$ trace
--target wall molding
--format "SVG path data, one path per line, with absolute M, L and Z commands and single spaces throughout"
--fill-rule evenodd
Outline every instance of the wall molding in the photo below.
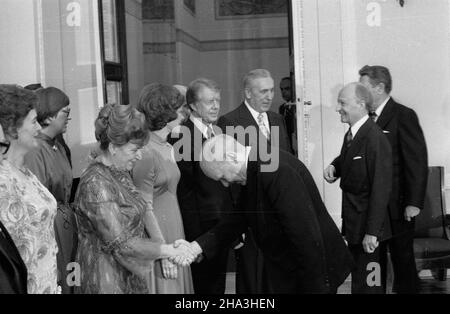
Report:
M 239 50 L 262 49 L 268 49 L 289 48 L 289 41 L 288 37 L 280 37 L 241 39 L 210 40 L 206 41 L 200 41 L 192 35 L 180 29 L 176 29 L 175 42 L 156 42 L 154 43 L 144 42 L 144 54 L 161 54 L 176 53 L 176 43 L 183 43 L 200 52 L 226 51 L 233 50 L 237 51 Z

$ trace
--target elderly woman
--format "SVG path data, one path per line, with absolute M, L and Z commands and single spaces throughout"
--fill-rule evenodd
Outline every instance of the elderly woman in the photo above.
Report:
M 57 284 L 57 266 L 56 261 L 57 247 L 53 225 L 56 214 L 56 201 L 52 194 L 45 188 L 31 171 L 24 166 L 24 158 L 27 153 L 39 145 L 38 136 L 41 128 L 38 122 L 35 108 L 38 99 L 34 93 L 19 87 L 10 85 L 0 85 L 0 124 L 4 131 L 6 139 L 10 144 L 6 157 L 0 165 L 0 219 L 8 230 L 17 247 L 28 270 L 28 293 L 37 294 L 55 294 L 60 290 Z
M 14 242 L 0 219 L 0 294 L 27 294 L 27 270 Z M 0 165 L 9 148 L 9 143 L 7 143 L 1 125 L 0 127 Z
M 142 115 L 129 106 L 107 106 L 102 109 L 96 122 L 96 137 L 100 144 L 100 149 L 97 156 L 93 156 L 94 160 L 82 175 L 75 199 L 79 232 L 79 246 L 77 254 L 77 260 L 81 268 L 81 287 L 75 292 L 84 293 L 117 293 L 121 294 L 138 293 L 154 293 L 153 262 L 158 259 L 181 257 L 188 265 L 194 257 L 184 245 L 176 248 L 171 245 L 163 244 L 161 233 L 152 211 L 132 182 L 130 173 L 136 161 L 141 160 L 141 148 L 149 140 Z
M 38 102 L 36 107 L 37 119 L 42 128 L 41 132 L 38 137 L 40 142 L 40 146 L 29 153 L 25 156 L 25 166 L 32 171 L 44 186 L 50 191 L 57 201 L 58 209 L 55 221 L 55 231 L 58 248 L 57 261 L 59 278 L 58 283 L 61 285 L 63 294 L 71 293 L 71 289 L 67 284 L 66 278 L 69 274 L 67 270 L 67 265 L 75 260 L 77 241 L 76 221 L 69 203 L 73 178 L 71 165 L 65 148 L 57 138 L 66 132 L 70 114 L 69 99 L 65 93 L 58 89 L 53 87 L 48 88 L 42 88 L 36 91 Z
M 173 147 L 167 142 L 167 138 L 171 131 L 173 121 L 181 121 L 184 99 L 176 88 L 159 84 L 152 84 L 145 87 L 141 93 L 137 109 L 144 114 L 149 128 L 150 142 L 144 147 L 142 160 L 136 163 L 133 173 L 133 178 L 136 185 L 143 193 L 147 201 L 151 202 L 165 241 L 169 243 L 185 238 L 181 215 L 177 198 L 177 187 L 180 177 L 180 172 L 174 158 Z M 193 286 L 190 268 L 180 268 L 166 259 L 155 264 L 156 290 L 157 294 L 186 294 L 193 293 Z

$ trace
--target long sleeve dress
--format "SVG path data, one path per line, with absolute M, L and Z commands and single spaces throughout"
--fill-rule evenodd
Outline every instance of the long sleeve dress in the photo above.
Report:
M 73 178 L 71 165 L 67 150 L 58 140 L 53 139 L 42 133 L 39 136 L 41 145 L 27 154 L 24 160 L 25 166 L 32 171 L 44 186 L 50 191 L 57 201 L 58 209 L 54 223 L 56 239 L 58 246 L 57 262 L 58 268 L 58 272 L 60 276 L 58 281 L 62 288 L 62 292 L 66 294 L 72 292 L 72 288 L 67 285 L 67 279 L 70 274 L 67 266 L 75 260 L 78 239 L 76 223 L 72 208 L 69 203 Z
M 134 185 L 128 172 L 118 170 L 113 167 L 108 167 L 99 162 L 93 162 L 84 173 L 81 178 L 74 204 L 79 231 L 79 243 L 77 258 L 81 271 L 81 286 L 76 289 L 76 293 L 89 294 L 140 294 L 154 293 L 154 284 L 153 263 L 161 254 L 161 239 L 155 238 L 151 240 L 146 230 L 147 205 Z
M 53 294 L 60 293 L 60 289 L 57 284 L 57 262 L 56 257 L 58 250 L 53 225 L 57 209 L 56 200 L 52 195 L 40 182 L 32 172 L 27 169 L 23 171 L 16 168 L 5 159 L 0 164 L 0 220 L 9 232 L 27 268 L 28 273 L 27 288 L 29 294 Z
M 174 158 L 173 147 L 155 134 L 151 132 L 150 141 L 143 149 L 143 156 L 141 160 L 136 163 L 133 172 L 133 179 L 136 185 L 141 191 L 146 201 L 152 206 L 163 236 L 166 243 L 172 243 L 177 240 L 181 239 L 185 239 L 184 229 L 181 215 L 176 192 L 178 183 L 180 179 L 180 172 Z M 194 293 L 191 271 L 190 267 L 178 267 L 178 278 L 174 280 L 165 279 L 162 274 L 161 261 L 156 262 L 154 271 L 156 279 L 156 293 L 161 294 L 190 294 Z

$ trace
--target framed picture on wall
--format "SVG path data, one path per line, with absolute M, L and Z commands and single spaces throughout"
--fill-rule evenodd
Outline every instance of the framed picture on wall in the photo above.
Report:
M 195 16 L 196 12 L 196 0 L 183 0 L 185 8 L 193 15 Z
M 288 9 L 288 4 L 287 0 L 215 0 L 215 11 L 216 19 L 254 18 L 283 17 L 287 15 Z
M 153 21 L 157 21 L 174 20 L 175 16 L 174 5 L 174 0 L 143 0 L 142 4 L 143 18 L 144 20 Z

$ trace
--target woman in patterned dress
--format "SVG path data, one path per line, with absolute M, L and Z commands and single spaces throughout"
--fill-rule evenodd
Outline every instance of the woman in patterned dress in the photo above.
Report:
M 145 123 L 141 114 L 129 106 L 107 106 L 102 109 L 96 122 L 96 137 L 100 144 L 99 152 L 93 156 L 93 162 L 82 175 L 74 203 L 79 231 L 79 243 L 77 258 L 81 271 L 80 287 L 75 292 L 93 294 L 106 293 L 110 294 L 155 293 L 153 267 L 154 261 L 165 258 L 178 259 L 186 266 L 194 257 L 187 246 L 176 247 L 163 243 L 160 229 L 152 211 L 133 184 L 130 173 L 136 161 L 141 158 L 141 149 L 148 139 L 148 135 L 144 127 Z
M 31 294 L 53 294 L 60 293 L 60 289 L 57 284 L 57 266 L 56 261 L 57 247 L 53 225 L 56 212 L 56 199 L 24 165 L 24 155 L 38 146 L 37 138 L 41 128 L 37 121 L 35 107 L 37 99 L 34 93 L 14 85 L 0 85 L 0 123 L 3 128 L 6 138 L 11 143 L 5 159 L 0 165 L 0 220 L 8 230 L 18 249 L 28 271 L 27 291 Z
M 184 229 L 177 197 L 177 188 L 180 177 L 180 172 L 174 157 L 173 147 L 167 142 L 167 138 L 175 124 L 179 124 L 183 118 L 181 113 L 185 99 L 176 88 L 156 83 L 146 86 L 141 93 L 137 109 L 144 114 L 150 130 L 149 134 L 150 140 L 143 150 L 143 158 L 138 162 L 133 170 L 133 179 L 136 185 L 142 192 L 147 202 L 151 204 L 162 232 L 163 239 L 168 243 L 185 238 Z M 181 268 L 165 258 L 155 263 L 156 293 L 161 294 L 189 294 L 194 293 L 191 271 L 190 267 Z

